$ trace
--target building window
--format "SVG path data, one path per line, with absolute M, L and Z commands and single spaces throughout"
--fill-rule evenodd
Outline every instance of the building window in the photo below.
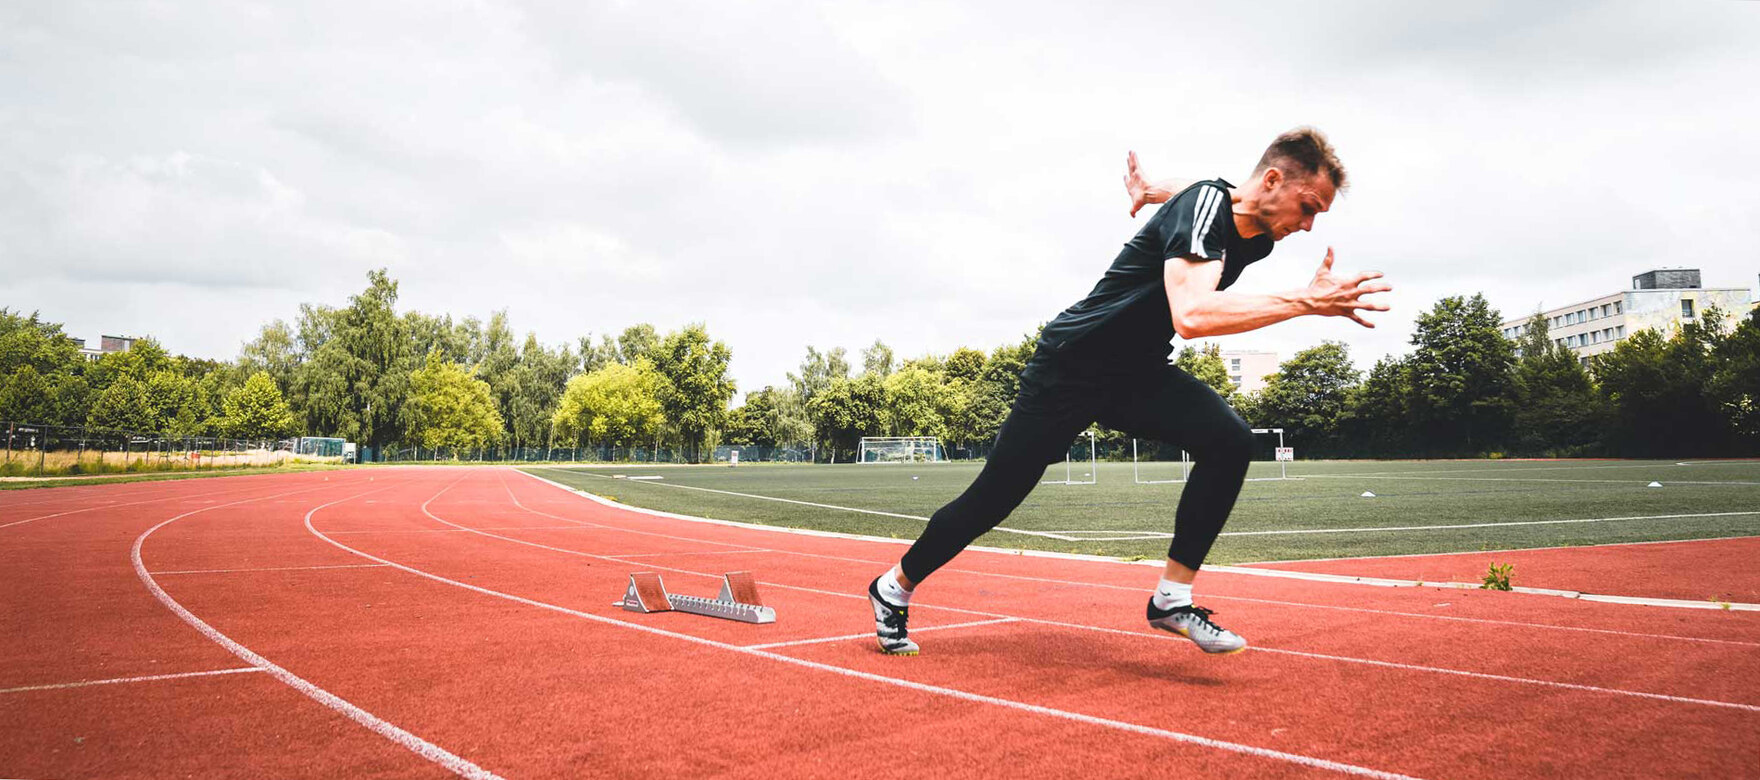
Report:
M 1242 377 L 1239 375 L 1231 375 L 1230 380 L 1234 385 L 1238 386 L 1242 384 Z
M 1238 358 L 1231 358 L 1230 363 L 1231 371 L 1241 371 L 1241 360 Z
M 1694 299 L 1686 298 L 1681 299 L 1681 317 L 1684 319 L 1694 319 Z
M 1625 334 L 1625 329 L 1623 325 L 1616 327 L 1616 333 L 1618 338 L 1623 338 Z
M 1614 314 L 1620 314 L 1622 310 L 1621 303 L 1616 301 L 1613 305 L 1613 310 Z

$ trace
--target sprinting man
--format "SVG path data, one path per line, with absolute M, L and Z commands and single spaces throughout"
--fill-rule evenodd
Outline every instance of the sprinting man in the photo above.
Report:
M 1275 241 L 1308 229 L 1347 185 L 1347 173 L 1323 133 L 1305 126 L 1280 135 L 1266 150 L 1243 188 L 1218 178 L 1187 185 L 1149 183 L 1130 154 L 1126 178 L 1133 214 L 1146 203 L 1165 203 L 1124 248 L 1091 292 L 1044 327 L 1035 352 L 1022 373 L 1018 395 L 981 473 L 962 495 L 939 510 L 899 563 L 869 584 L 879 646 L 887 654 L 914 655 L 920 648 L 907 634 L 908 605 L 917 586 L 1008 515 L 1036 485 L 1046 466 L 1063 458 L 1071 441 L 1092 423 L 1177 445 L 1196 461 L 1179 500 L 1165 571 L 1146 608 L 1149 626 L 1189 638 L 1208 654 L 1244 650 L 1247 640 L 1210 620 L 1213 611 L 1194 605 L 1191 585 L 1241 491 L 1255 439 L 1247 425 L 1210 387 L 1168 362 L 1173 335 L 1193 339 L 1245 332 L 1304 315 L 1342 316 L 1373 328 L 1361 313 L 1388 309 L 1362 296 L 1392 290 L 1375 271 L 1335 277 L 1330 248 L 1308 286 L 1277 295 L 1225 293 L 1248 265 L 1269 255 Z

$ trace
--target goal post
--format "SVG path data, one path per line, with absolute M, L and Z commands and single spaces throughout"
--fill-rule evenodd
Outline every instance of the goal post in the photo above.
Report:
M 862 464 L 947 462 L 946 453 L 938 438 L 933 436 L 912 437 L 863 437 L 859 440 L 857 462 Z
M 1277 466 L 1277 476 L 1257 477 L 1248 477 L 1245 481 L 1271 481 L 1300 480 L 1300 477 L 1290 477 L 1287 472 L 1288 464 L 1294 460 L 1294 448 L 1286 445 L 1284 428 L 1255 428 L 1250 430 L 1257 436 L 1275 436 L 1274 461 Z M 1132 439 L 1133 470 L 1134 484 L 1174 484 L 1186 482 L 1189 478 L 1192 461 L 1191 456 L 1184 450 L 1180 450 L 1180 474 L 1178 478 L 1144 478 L 1144 466 L 1161 462 L 1144 460 L 1139 453 L 1139 440 Z
M 1097 447 L 1095 433 L 1091 429 L 1084 432 L 1076 441 L 1066 453 L 1065 466 L 1065 477 L 1061 480 L 1045 480 L 1040 484 L 1085 485 L 1092 485 L 1097 483 Z M 1086 439 L 1087 449 L 1088 470 L 1084 479 L 1074 479 L 1073 474 L 1073 464 L 1076 460 L 1075 453 L 1080 453 L 1082 437 Z

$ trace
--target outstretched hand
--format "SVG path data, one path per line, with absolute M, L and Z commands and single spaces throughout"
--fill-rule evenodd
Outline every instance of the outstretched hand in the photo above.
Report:
M 1327 253 L 1308 288 L 1307 293 L 1314 306 L 1314 313 L 1325 316 L 1343 316 L 1348 317 L 1364 327 L 1373 328 L 1374 324 L 1361 316 L 1362 311 L 1386 311 L 1390 308 L 1384 304 L 1361 301 L 1363 295 L 1392 291 L 1391 285 L 1383 282 L 1370 282 L 1383 276 L 1379 271 L 1368 271 L 1349 276 L 1335 276 L 1332 269 L 1334 258 L 1333 250 L 1329 247 Z
M 1150 183 L 1142 174 L 1137 157 L 1134 151 L 1129 151 L 1127 158 L 1127 172 L 1124 177 L 1124 184 L 1132 200 L 1130 214 L 1133 218 L 1142 207 L 1146 205 L 1150 188 Z

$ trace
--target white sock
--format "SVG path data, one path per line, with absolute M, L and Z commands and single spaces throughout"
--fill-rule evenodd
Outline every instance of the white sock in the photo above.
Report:
M 899 606 L 908 606 L 914 591 L 902 587 L 897 578 L 895 570 L 890 570 L 879 578 L 877 587 L 883 599 L 892 604 Z
M 1161 579 L 1152 598 L 1152 602 L 1155 607 L 1163 610 L 1186 606 L 1190 606 L 1192 602 L 1192 585 L 1173 581 L 1168 579 Z

